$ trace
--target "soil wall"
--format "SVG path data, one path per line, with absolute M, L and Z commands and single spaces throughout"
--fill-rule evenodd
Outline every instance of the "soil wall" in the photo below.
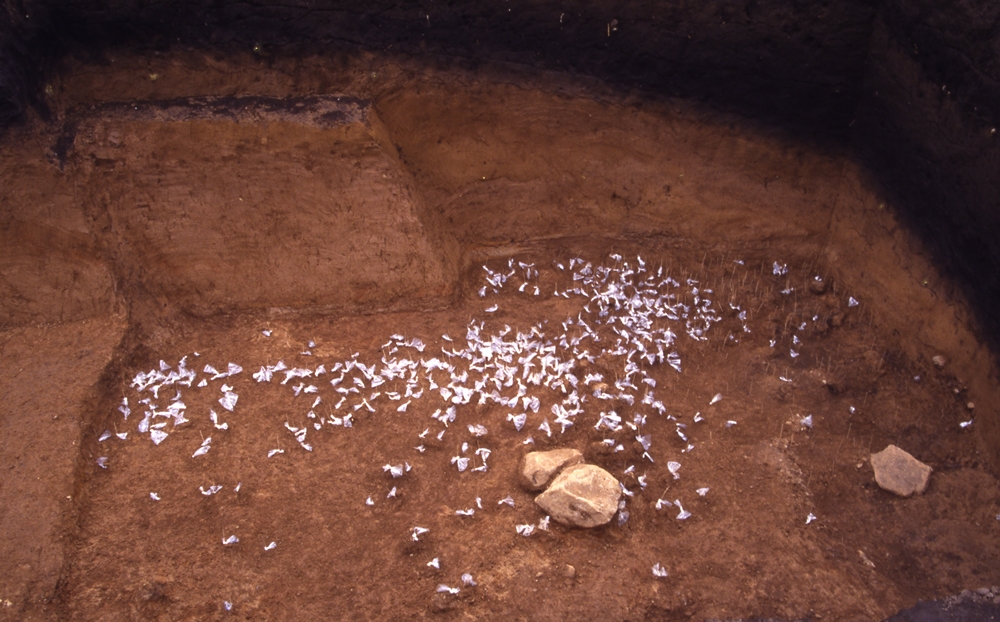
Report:
M 469 66 L 500 62 L 595 76 L 617 88 L 636 88 L 694 99 L 710 105 L 820 135 L 842 134 L 858 100 L 873 10 L 860 0 L 835 4 L 762 0 L 736 6 L 729 3 L 559 3 L 534 0 L 514 0 L 499 11 L 493 6 L 458 3 L 365 3 L 364 7 L 348 2 L 135 2 L 6 0 L 0 21 L 0 126 L 22 118 L 29 108 L 47 118 L 68 111 L 50 82 L 55 64 L 67 56 L 110 65 L 113 50 L 162 51 L 180 46 L 253 56 L 258 69 L 281 65 L 281 59 L 314 55 L 336 58 L 338 52 L 363 48 Z M 26 246 L 23 222 L 32 222 L 32 206 L 58 203 L 62 181 L 38 184 L 42 195 L 33 200 L 5 196 L 4 230 L 9 261 L 0 281 L 6 293 L 0 325 L 89 317 L 110 305 L 113 285 L 103 266 L 110 261 L 124 275 L 136 276 L 139 264 L 124 270 L 116 249 L 97 249 L 91 240 L 70 244 L 67 258 L 60 244 Z M 89 180 L 107 182 L 125 170 L 106 143 L 99 154 L 90 147 L 86 170 Z M 108 197 L 107 205 L 89 205 L 86 217 L 105 227 L 129 211 L 107 209 L 137 197 Z M 63 168 L 75 139 L 72 128 L 55 141 L 54 156 Z M 251 288 L 243 292 L 241 308 L 278 304 Z M 131 85 L 115 84 L 107 99 L 156 97 L 155 93 L 130 92 Z M 288 306 L 321 306 L 314 294 L 285 301 Z M 565 213 L 539 215 L 539 219 L 568 224 Z M 367 302 L 399 296 L 384 293 L 362 296 Z M 54 263 L 74 261 L 73 271 L 54 269 Z M 637 200 L 621 189 L 618 204 Z M 620 205 L 610 205 L 609 219 L 616 220 Z M 313 84 L 312 93 L 337 89 Z M 190 291 L 200 297 L 206 288 L 193 285 Z M 21 161 L 24 154 L 11 152 L 11 161 Z M 42 237 L 63 231 L 49 227 Z M 67 211 L 82 209 L 68 201 Z M 352 274 L 357 286 L 366 278 Z M 215 304 L 202 299 L 205 310 Z M 41 175 L 48 163 L 39 161 Z
M 166 48 L 179 43 L 254 51 L 264 57 L 360 47 L 404 54 L 430 54 L 475 61 L 507 62 L 592 75 L 616 84 L 691 98 L 810 131 L 837 133 L 847 126 L 859 95 L 872 18 L 871 3 L 855 0 L 834 3 L 755 0 L 744 2 L 568 2 L 544 0 L 508 0 L 501 5 L 454 2 L 308 2 L 142 2 L 103 2 L 72 0 L 50 10 L 51 27 L 64 47 L 78 53 L 98 54 L 109 46 Z
M 75 196 L 74 183 L 47 160 L 35 139 L 26 139 L 17 132 L 18 136 L 9 135 L 0 148 L 0 286 L 0 328 L 53 322 L 70 321 L 108 314 L 114 305 L 115 283 L 85 214 Z
M 1000 324 L 995 309 L 1000 297 L 1000 142 L 1000 4 L 983 0 L 936 3 L 925 0 L 892 0 L 884 3 L 874 26 L 867 75 L 852 138 L 854 146 L 901 207 L 900 212 L 906 222 L 920 232 L 935 253 L 942 269 L 965 286 L 968 297 L 976 302 L 995 351 Z
M 302 312 L 394 307 L 402 299 L 410 309 L 449 298 L 456 268 L 448 263 L 448 245 L 429 236 L 416 213 L 409 174 L 398 166 L 393 148 L 383 149 L 368 122 L 368 103 L 350 98 L 273 99 L 261 98 L 201 98 L 147 106 L 108 106 L 77 122 L 68 162 L 81 188 L 79 198 L 103 235 L 106 252 L 132 297 L 199 316 L 241 311 Z
M 506 62 L 591 75 L 618 86 L 683 97 L 813 135 L 840 137 L 847 135 L 893 196 L 904 216 L 924 233 L 950 272 L 964 283 L 994 336 L 1000 326 L 989 311 L 1000 292 L 995 266 L 1000 259 L 997 230 L 1000 219 L 1000 139 L 996 135 L 1000 105 L 1000 8 L 985 0 L 936 3 L 930 0 L 887 0 L 874 4 L 857 0 L 836 3 L 751 0 L 744 2 L 604 2 L 566 3 L 541 0 L 512 0 L 500 10 L 491 5 L 427 2 L 319 2 L 141 2 L 6 0 L 0 21 L 0 125 L 21 117 L 28 106 L 48 115 L 43 79 L 54 62 L 67 54 L 106 60 L 105 51 L 116 48 L 162 50 L 181 45 L 255 53 L 264 63 L 281 56 L 362 48 L 466 62 Z
M 983 0 L 937 3 L 926 0 L 890 0 L 882 4 L 874 24 L 868 69 L 852 137 L 853 145 L 897 206 L 902 221 L 923 238 L 943 275 L 960 288 L 978 311 L 975 322 L 995 354 L 1000 340 L 1000 317 L 995 312 L 1000 296 L 1000 162 L 1000 5 Z M 1000 421 L 995 417 L 982 417 L 984 448 L 995 464 L 1000 463 Z M 932 289 L 942 286 L 924 279 L 923 285 Z

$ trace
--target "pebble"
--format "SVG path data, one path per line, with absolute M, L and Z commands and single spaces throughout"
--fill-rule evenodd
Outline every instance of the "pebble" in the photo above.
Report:
M 916 459 L 908 453 L 894 445 L 889 445 L 881 452 L 871 455 L 871 462 L 877 484 L 883 489 L 903 497 L 907 497 L 923 493 L 927 486 L 932 468 Z
M 941 355 L 937 355 L 932 358 L 933 365 L 939 369 L 943 368 L 946 363 L 946 358 Z
M 808 286 L 809 291 L 817 295 L 821 295 L 825 292 L 827 287 L 826 283 L 822 278 L 817 276 L 810 280 Z
M 566 467 L 583 463 L 583 453 L 576 449 L 565 448 L 541 452 L 530 452 L 524 456 L 520 473 L 520 481 L 522 486 L 528 490 L 535 491 L 544 490 L 556 475 Z
M 445 612 L 450 611 L 456 608 L 458 604 L 458 601 L 455 596 L 447 593 L 435 593 L 432 598 L 432 605 L 435 610 L 439 612 Z
M 618 502 L 622 494 L 619 482 L 608 472 L 597 466 L 585 464 L 577 464 L 567 468 L 558 475 L 546 491 L 536 498 L 535 502 L 555 520 L 561 524 L 574 527 L 590 528 L 606 524 L 611 520 L 618 510 Z

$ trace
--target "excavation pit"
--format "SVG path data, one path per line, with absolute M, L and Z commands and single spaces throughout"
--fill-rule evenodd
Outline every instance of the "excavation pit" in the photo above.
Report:
M 2 490 L 6 530 L 0 586 L 5 609 L 24 619 L 266 619 L 475 617 L 512 619 L 747 618 L 881 620 L 919 601 L 1000 583 L 1000 509 L 995 471 L 995 371 L 972 310 L 868 169 L 848 149 L 686 100 L 620 92 L 599 81 L 503 63 L 472 68 L 375 53 L 261 60 L 175 49 L 155 56 L 120 53 L 107 65 L 69 58 L 58 70 L 58 122 L 10 129 L 0 149 L 2 167 L 17 174 L 5 188 L 3 327 L 4 458 L 15 476 Z M 623 483 L 623 504 L 610 524 L 587 531 L 551 523 L 517 479 L 524 452 L 572 446 Z M 924 494 L 903 500 L 878 488 L 867 458 L 892 443 L 935 469 Z

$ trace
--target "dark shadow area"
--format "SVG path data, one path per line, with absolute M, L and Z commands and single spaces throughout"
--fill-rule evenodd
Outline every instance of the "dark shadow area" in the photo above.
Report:
M 986 597 L 979 596 L 974 594 L 967 596 L 963 594 L 957 597 L 937 601 L 919 602 L 913 607 L 900 612 L 889 618 L 884 622 L 991 622 L 1000 621 L 1000 605 Z
M 35 72 L 44 68 L 44 60 L 75 53 L 99 59 L 108 48 L 165 49 L 175 44 L 289 55 L 363 48 L 410 54 L 434 54 L 471 61 L 506 62 L 594 76 L 617 85 L 697 100 L 715 107 L 822 136 L 843 135 L 858 102 L 873 13 L 870 3 L 860 0 L 835 3 L 758 0 L 737 3 L 589 2 L 514 0 L 499 5 L 452 2 L 262 2 L 137 2 L 115 3 L 78 0 L 59 3 L 7 3 L 10 23 L 6 37 L 30 46 L 30 55 L 18 64 Z M 11 116 L 20 112 L 26 89 L 38 84 L 21 75 L 19 88 L 2 90 Z
M 43 44 L 35 25 L 44 22 L 40 17 L 33 22 L 25 18 L 23 9 L 17 10 L 8 2 L 4 2 L 4 11 L 0 13 L 0 128 L 4 128 L 23 118 L 27 106 L 32 105 L 44 116 L 47 112 L 38 96 L 41 90 L 41 81 L 47 67 L 48 59 L 58 57 L 60 46 L 47 46 Z
M 1000 4 L 985 2 L 934 3 L 924 0 L 898 0 L 885 3 L 874 27 L 867 75 L 851 141 L 856 151 L 879 178 L 906 223 L 928 243 L 942 272 L 953 278 L 979 311 L 985 338 L 995 353 L 1000 347 L 1000 317 L 994 312 L 1000 300 L 1000 119 Z

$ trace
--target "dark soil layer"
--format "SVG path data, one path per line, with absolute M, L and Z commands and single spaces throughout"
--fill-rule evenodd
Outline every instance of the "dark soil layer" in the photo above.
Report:
M 627 88 L 637 87 L 697 99 L 814 131 L 834 131 L 846 126 L 859 95 L 873 11 L 869 3 L 860 1 L 792 4 L 778 0 L 757 0 L 744 5 L 716 2 L 693 4 L 650 2 L 564 4 L 531 0 L 507 2 L 501 7 L 460 3 L 336 2 L 157 2 L 111 6 L 86 0 L 52 4 L 36 1 L 11 14 L 14 30 L 30 41 L 43 58 L 68 53 L 101 56 L 110 48 L 165 50 L 178 44 L 254 52 L 263 58 L 321 53 L 359 48 L 403 54 L 428 54 L 471 62 L 505 62 L 596 76 Z

